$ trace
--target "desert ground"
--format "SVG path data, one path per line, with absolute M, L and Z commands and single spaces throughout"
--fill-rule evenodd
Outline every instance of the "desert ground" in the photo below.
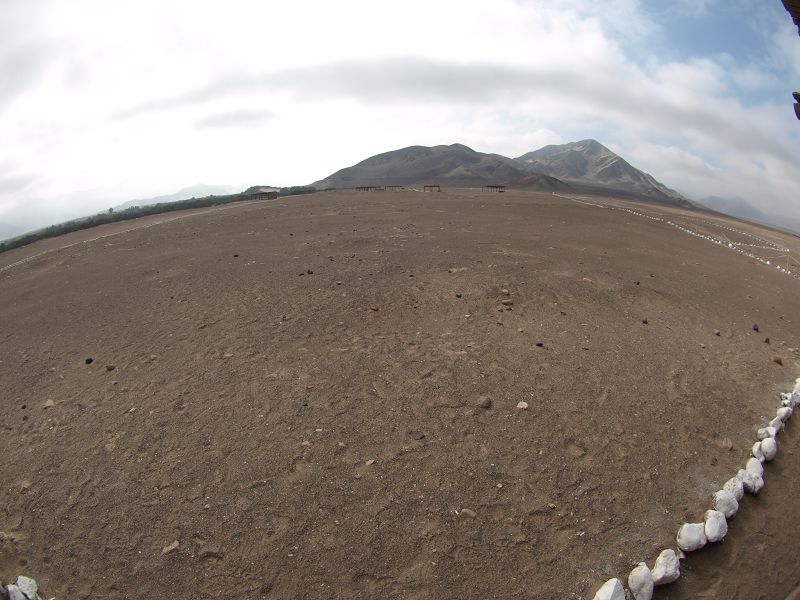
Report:
M 590 598 L 601 583 L 674 546 L 680 523 L 701 520 L 714 492 L 744 464 L 757 432 L 800 374 L 800 279 L 660 221 L 618 210 L 626 206 L 720 232 L 735 242 L 800 250 L 800 239 L 733 220 L 608 199 L 605 208 L 541 193 L 446 190 L 442 193 L 341 191 L 230 207 L 90 240 L 93 236 L 47 241 L 0 255 L 0 284 L 0 445 L 3 479 L 0 495 L 0 577 L 32 576 L 56 599 L 249 598 L 547 599 Z M 677 583 L 657 588 L 656 599 L 786 599 L 800 584 L 800 426 L 790 420 L 760 496 L 746 496 L 724 542 L 689 555 Z

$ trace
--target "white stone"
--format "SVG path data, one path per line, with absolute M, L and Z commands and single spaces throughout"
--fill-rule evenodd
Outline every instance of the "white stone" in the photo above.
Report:
M 767 427 L 766 429 L 768 436 L 773 438 L 777 437 L 778 433 L 779 430 L 773 427 Z
M 745 468 L 748 472 L 758 477 L 763 477 L 764 472 L 764 468 L 760 460 L 756 458 L 750 458 L 747 462 Z
M 783 407 L 777 410 L 777 417 L 784 423 L 791 417 L 793 410 L 789 407 Z
M 763 453 L 761 449 L 761 441 L 758 441 L 753 445 L 752 450 L 752 455 L 757 459 L 762 462 L 763 462 L 765 458 Z
M 777 416 L 769 422 L 769 426 L 775 429 L 776 430 L 776 434 L 781 430 L 783 426 L 783 421 Z
M 767 427 L 758 429 L 757 436 L 759 440 L 761 440 L 765 439 L 770 436 L 769 432 Z
M 713 503 L 714 509 L 723 513 L 727 520 L 731 518 L 738 512 L 738 501 L 732 492 L 724 489 L 715 493 Z
M 765 484 L 763 477 L 759 476 L 754 476 L 753 481 L 753 486 L 752 492 L 755 496 L 762 490 Z
M 651 600 L 653 593 L 654 583 L 652 574 L 650 570 L 644 562 L 640 562 L 631 572 L 628 577 L 628 587 L 632 593 L 635 600 Z
M 679 549 L 689 552 L 698 550 L 706 545 L 707 541 L 704 528 L 704 523 L 685 523 L 680 528 L 677 535 L 677 542 Z
M 737 502 L 742 499 L 744 493 L 744 489 L 742 481 L 735 477 L 727 481 L 723 486 L 723 490 L 727 491 L 733 494 Z
M 654 585 L 658 586 L 668 584 L 677 580 L 680 576 L 680 564 L 677 554 L 671 549 L 666 549 L 660 553 L 655 562 L 652 574 Z
M 757 487 L 756 477 L 752 474 L 744 469 L 740 469 L 737 473 L 737 479 L 741 482 L 744 489 L 746 491 L 753 494 L 757 493 L 756 487 Z
M 613 578 L 604 583 L 603 585 L 594 596 L 594 600 L 625 600 L 625 591 L 619 579 Z
M 707 541 L 713 543 L 721 541 L 727 533 L 728 529 L 726 517 L 723 513 L 717 510 L 708 510 L 705 514 L 704 530 Z
M 766 461 L 770 461 L 774 459 L 777 453 L 777 441 L 773 438 L 767 438 L 760 442 L 761 447 L 761 451 Z

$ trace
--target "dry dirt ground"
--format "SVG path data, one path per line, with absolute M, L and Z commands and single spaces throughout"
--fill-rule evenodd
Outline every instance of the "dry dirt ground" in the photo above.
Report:
M 407 599 L 590 598 L 601 582 L 672 546 L 680 522 L 701 520 L 713 492 L 744 464 L 758 424 L 773 416 L 779 397 L 800 373 L 800 281 L 659 222 L 537 193 L 448 190 L 442 193 L 330 193 L 234 207 L 54 250 L 0 273 L 0 455 L 0 577 L 28 574 L 59 599 L 246 598 L 403 598 Z M 660 589 L 656 598 L 784 598 L 800 584 L 800 477 L 800 425 L 790 422 L 759 498 L 746 497 L 725 542 L 689 556 L 680 582 Z M 38 252 L 36 245 L 0 256 L 7 264 Z M 798 240 L 759 229 L 796 248 Z

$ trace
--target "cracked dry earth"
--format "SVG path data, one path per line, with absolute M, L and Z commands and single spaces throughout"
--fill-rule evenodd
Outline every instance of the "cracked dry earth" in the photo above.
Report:
M 601 582 L 672 546 L 680 522 L 701 520 L 713 492 L 743 465 L 759 425 L 800 373 L 800 282 L 661 223 L 533 192 L 486 193 L 449 189 L 442 193 L 325 193 L 204 213 L 48 252 L 0 274 L 0 444 L 3 478 L 0 494 L 0 576 L 7 581 L 21 572 L 36 578 L 49 597 L 110 599 L 181 598 L 590 598 Z M 688 557 L 680 582 L 657 590 L 656 598 L 786 598 L 800 583 L 798 424 L 792 420 L 781 437 L 779 457 L 767 467 L 766 488 L 758 498 L 747 497 L 724 542 Z M 0 255 L 4 265 L 38 253 L 35 245 Z M 760 228 L 759 233 L 797 248 L 799 240 Z

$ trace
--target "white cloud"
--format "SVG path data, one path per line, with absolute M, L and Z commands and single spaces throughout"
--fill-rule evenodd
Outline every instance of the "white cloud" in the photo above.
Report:
M 0 172 L 0 220 L 14 221 L 22 206 L 42 205 L 61 214 L 78 214 L 137 197 L 169 192 L 199 181 L 234 185 L 307 183 L 373 154 L 406 145 L 462 142 L 484 151 L 518 155 L 545 144 L 595 136 L 670 186 L 698 195 L 752 192 L 776 211 L 798 213 L 785 199 L 800 183 L 793 158 L 800 134 L 789 103 L 736 98 L 741 89 L 753 94 L 765 85 L 779 90 L 787 75 L 800 77 L 800 41 L 789 23 L 764 21 L 764 46 L 750 64 L 735 64 L 729 56 L 697 56 L 683 62 L 665 61 L 649 52 L 648 36 L 658 29 L 636 0 L 576 1 L 449 0 L 390 3 L 356 0 L 279 3 L 169 1 L 9 0 L 0 10 L 0 34 L 0 65 L 22 74 L 0 92 L 0 164 L 14 165 Z M 702 16 L 710 3 L 682 3 Z

